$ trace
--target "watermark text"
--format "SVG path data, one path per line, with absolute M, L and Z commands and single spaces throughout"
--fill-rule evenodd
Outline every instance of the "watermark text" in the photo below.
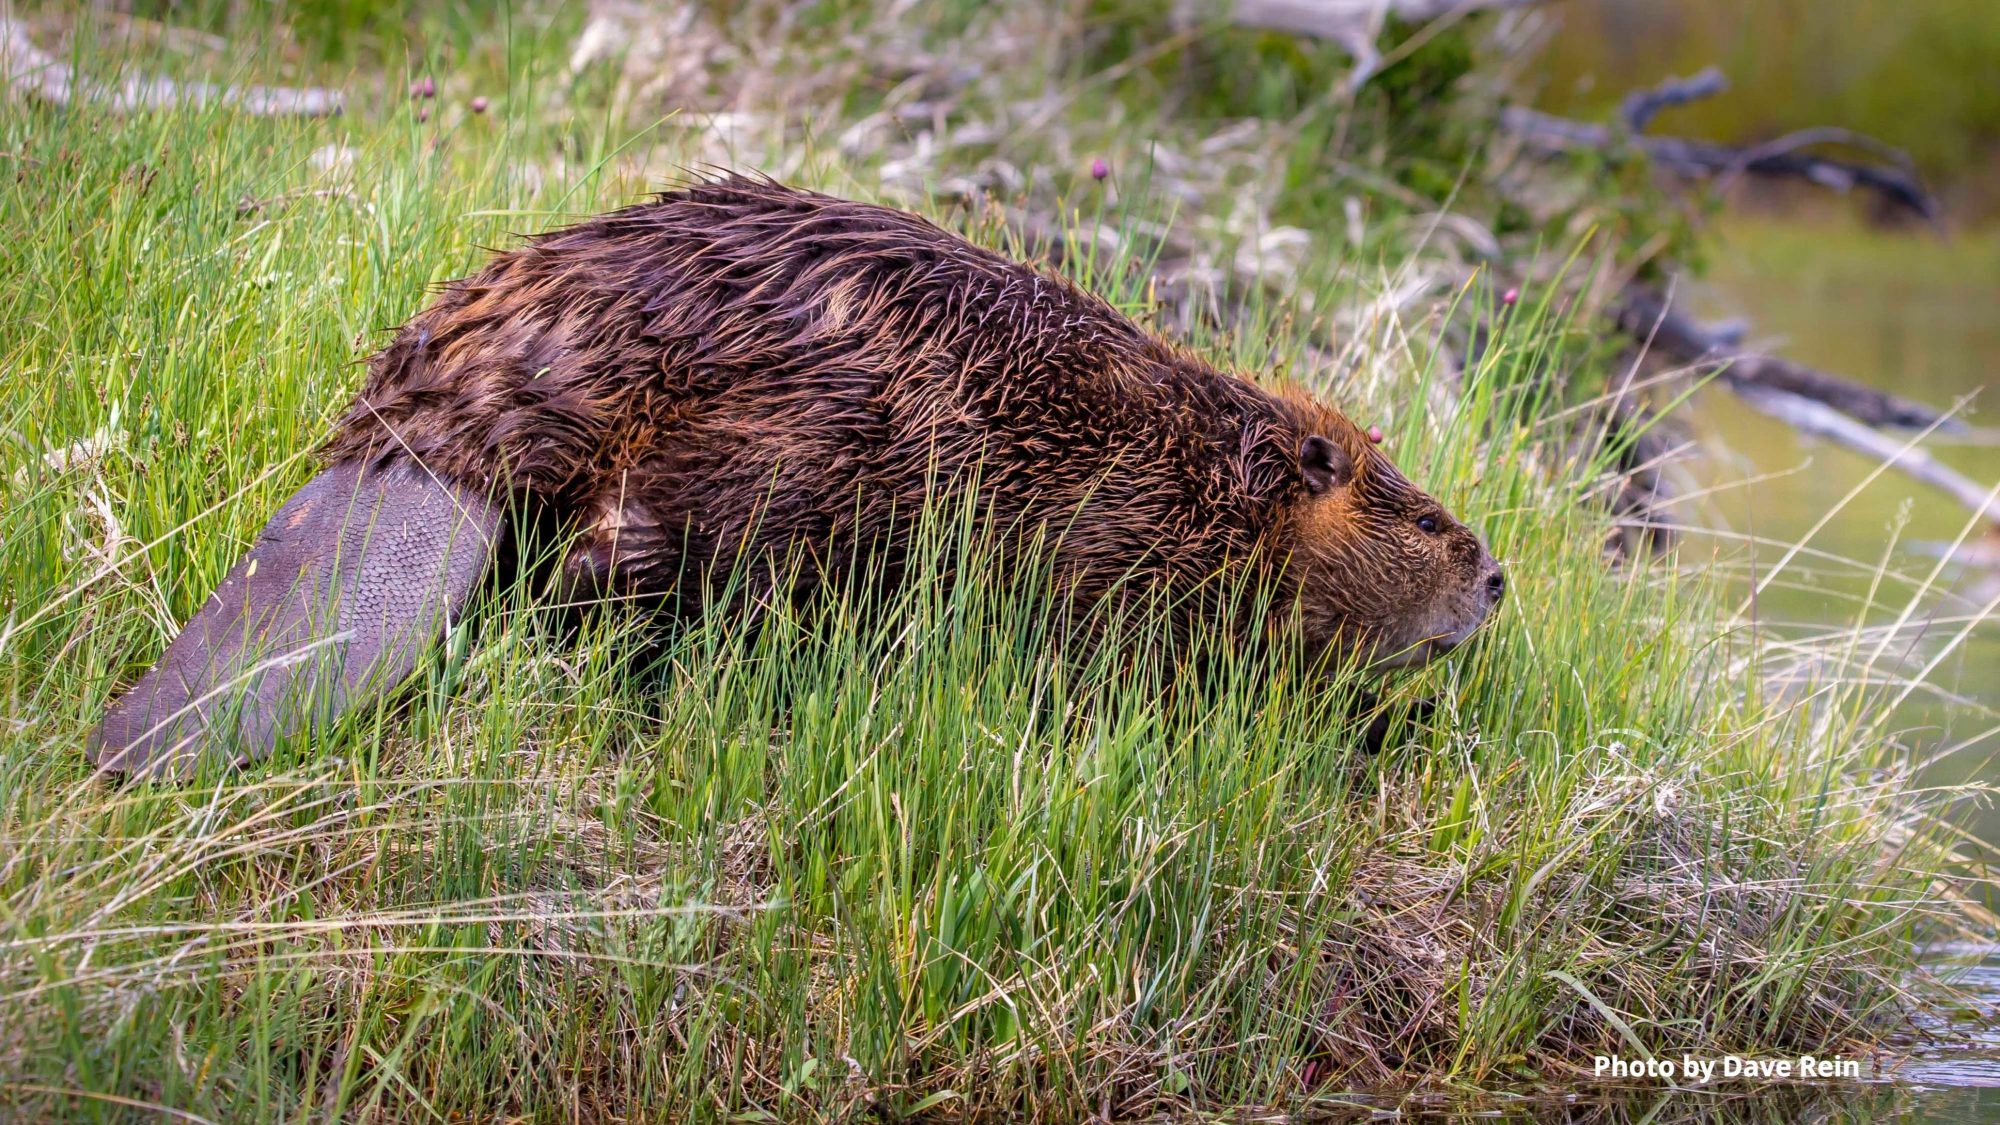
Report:
M 1613 1055 L 1593 1056 L 1593 1076 L 1605 1079 L 1645 1079 L 1695 1085 L 1722 1080 L 1748 1080 L 1755 1081 L 1857 1079 L 1862 1077 L 1861 1061 L 1835 1056 L 1807 1056 L 1764 1058 L 1733 1055 L 1714 1057 L 1687 1055 L 1672 1057 L 1630 1058 Z

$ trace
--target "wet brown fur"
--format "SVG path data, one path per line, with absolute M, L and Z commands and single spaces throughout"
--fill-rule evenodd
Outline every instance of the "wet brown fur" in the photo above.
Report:
M 1472 631 L 1498 597 L 1497 569 L 1477 538 L 1416 487 L 1345 416 L 1298 393 L 1273 394 L 1149 335 L 1100 299 L 903 212 L 738 177 L 694 185 L 533 239 L 450 286 L 372 359 L 368 381 L 325 450 L 330 459 L 413 457 L 455 482 L 528 498 L 582 533 L 568 569 L 612 591 L 702 601 L 713 573 L 740 561 L 811 556 L 799 585 L 840 570 L 864 544 L 888 544 L 890 566 L 911 519 L 943 486 L 973 484 L 982 512 L 1011 527 L 1051 531 L 1058 569 L 1087 597 L 1120 586 L 1189 588 L 1248 564 L 1271 565 L 1311 644 L 1362 643 L 1378 656 L 1437 651 Z M 1311 435 L 1327 437 L 1346 477 L 1316 491 L 1300 454 Z

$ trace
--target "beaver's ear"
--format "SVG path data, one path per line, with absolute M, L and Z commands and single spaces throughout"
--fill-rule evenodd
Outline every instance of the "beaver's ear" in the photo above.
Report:
M 1300 449 L 1300 460 L 1303 477 L 1309 491 L 1316 495 L 1344 486 L 1351 482 L 1353 475 L 1352 460 L 1343 448 L 1324 436 L 1312 435 L 1303 442 Z

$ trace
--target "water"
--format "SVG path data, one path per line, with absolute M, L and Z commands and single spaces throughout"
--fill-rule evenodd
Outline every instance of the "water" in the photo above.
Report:
M 1717 388 L 1697 402 L 1693 422 L 1708 452 L 1691 467 L 1710 492 L 1684 517 L 1769 541 L 1753 552 L 1730 538 L 1712 544 L 1746 593 L 1753 577 L 1766 578 L 1786 548 L 1812 534 L 1808 546 L 1852 563 L 1801 557 L 1757 599 L 1758 620 L 1783 634 L 1808 635 L 1862 623 L 1885 626 L 1916 602 L 1911 627 L 1890 640 L 1885 670 L 1908 676 L 1945 652 L 1927 687 L 1914 692 L 1889 717 L 1931 783 L 2000 780 L 2000 619 L 1975 620 L 2000 591 L 2000 567 L 1977 562 L 1981 549 L 2000 562 L 2000 534 L 1975 520 L 1961 504 L 1893 470 L 1864 485 L 1879 463 L 1824 441 L 1806 439 Z M 1756 335 L 1794 359 L 1941 407 L 1961 402 L 1978 440 L 1932 440 L 1925 444 L 1941 461 L 1986 487 L 2000 478 L 2000 400 L 1991 384 L 2000 365 L 2000 235 L 1975 235 L 1947 244 L 1928 232 L 1883 232 L 1824 216 L 1816 220 L 1736 219 L 1721 230 L 1714 278 L 1691 293 L 1698 306 L 1747 315 Z M 1878 566 L 1925 579 L 1970 525 L 1973 547 L 1946 561 L 1933 589 L 1918 598 L 1910 582 L 1875 582 Z M 2000 843 L 2000 811 L 1967 808 L 1964 822 L 1985 840 Z
M 1719 62 L 1735 83 L 1729 95 L 1664 114 L 1659 131 L 1711 137 L 1764 138 L 1805 126 L 1833 124 L 1868 130 L 1962 172 L 1954 196 L 1991 200 L 1974 169 L 1991 149 L 1956 113 L 1970 84 L 1940 63 L 1939 41 L 1963 49 L 1992 28 L 1993 5 L 1841 0 L 1831 3 L 1655 3 L 1650 0 L 1570 0 L 1542 75 L 1544 109 L 1601 117 L 1630 89 Z M 1984 443 L 1925 443 L 1940 460 L 1984 486 L 2000 480 L 2000 229 L 1962 233 L 1947 241 L 1928 231 L 1874 231 L 1858 220 L 1860 203 L 1802 190 L 1763 200 L 1761 213 L 1735 212 L 1718 224 L 1709 277 L 1685 295 L 1706 315 L 1748 317 L 1755 340 L 1806 363 L 1942 407 L 1971 395 L 1968 420 L 1987 431 Z M 1743 595 L 1792 544 L 1811 534 L 1810 548 L 1854 563 L 1801 557 L 1755 601 L 1758 627 L 1793 638 L 1894 621 L 1912 601 L 1909 584 L 1873 581 L 1880 567 L 1924 578 L 1969 523 L 1965 507 L 1891 470 L 1862 488 L 1877 463 L 1822 441 L 1805 439 L 1718 389 L 1705 392 L 1685 414 L 1701 452 L 1688 467 L 1703 495 L 1676 511 L 1684 521 L 1723 532 L 1685 537 L 1682 562 L 1720 567 Z M 1605 1121 L 2000 1121 L 2000 952 L 1939 950 L 1970 962 L 1958 967 L 1969 1010 L 1941 1013 L 1937 1029 L 1958 1039 L 1863 1084 L 1775 1087 L 1725 1093 L 1642 1090 L 1502 1112 L 1500 1117 Z M 2000 590 L 2000 532 L 1987 541 L 1995 566 L 1948 562 L 1910 616 L 1920 627 L 1893 637 L 1884 671 L 1907 675 L 1948 649 L 1923 688 L 1883 715 L 1929 784 L 2000 781 L 2000 620 L 1965 626 Z M 1960 807 L 1959 820 L 2000 855 L 2000 808 Z M 1911 97 L 1917 85 L 1940 95 Z
M 1733 218 L 1722 225 L 1713 276 L 1688 294 L 1706 313 L 1748 316 L 1755 337 L 1798 360 L 1941 407 L 1971 397 L 1966 416 L 1975 427 L 2000 427 L 2000 235 L 1974 235 L 1946 244 L 1929 233 L 1872 232 L 1849 219 Z M 1931 572 L 1971 519 L 1965 507 L 1892 470 L 1863 486 L 1878 464 L 1842 448 L 1798 435 L 1718 389 L 1705 392 L 1689 413 L 1704 450 L 1691 469 L 1706 494 L 1681 518 L 1770 541 L 1753 549 L 1737 539 L 1691 535 L 1683 551 L 1714 551 L 1742 593 L 1809 533 L 1811 548 L 1856 562 L 1800 561 L 1757 599 L 1757 618 L 1766 628 L 1796 636 L 1894 620 L 1911 601 L 1910 587 L 1886 582 L 1869 598 L 1875 570 L 1883 566 L 1921 578 Z M 1598 1120 L 2000 1122 L 2000 1033 L 1992 1019 L 2000 993 L 2000 952 L 1981 950 L 1958 972 L 1970 1006 L 1938 1024 L 1960 1042 L 1916 1057 L 1869 1085 L 1759 1090 L 1721 1101 L 1713 1094 L 1632 1094 Z M 1914 693 L 1887 717 L 1930 784 L 2000 780 L 2000 619 L 1968 624 L 2000 590 L 2000 567 L 1948 561 L 1912 619 L 1925 626 L 1895 638 L 1905 673 L 1952 649 L 1931 675 L 1935 689 Z M 1986 486 L 2000 480 L 2000 441 L 1929 444 L 1940 460 Z M 1966 805 L 1959 819 L 1981 839 L 2000 846 L 2000 810 Z M 1840 512 L 1815 533 L 1813 527 L 1838 506 Z

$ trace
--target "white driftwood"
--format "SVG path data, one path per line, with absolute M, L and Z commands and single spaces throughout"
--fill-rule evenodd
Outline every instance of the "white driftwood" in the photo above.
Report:
M 1324 39 L 1340 45 L 1353 59 L 1356 67 L 1348 82 L 1356 86 L 1372 74 L 1382 59 L 1376 46 L 1384 21 L 1390 17 L 1411 22 L 1423 22 L 1474 11 L 1527 7 L 1542 0 L 1237 0 L 1231 11 L 1231 21 L 1238 26 Z
M 1950 496 L 2000 529 L 2000 505 L 1993 500 L 1994 492 L 1937 461 L 1930 453 L 1895 435 L 1880 433 L 1875 427 L 1892 427 L 1946 433 L 1968 429 L 1961 420 L 1931 407 L 1774 356 L 1742 351 L 1738 342 L 1694 321 L 1657 295 L 1637 286 L 1629 287 L 1617 312 L 1618 324 L 1645 347 L 1684 365 L 1717 372 L 1717 381 L 1755 409 L 1799 431 L 1844 445 Z
M 1731 388 L 1746 404 L 1796 430 L 1841 444 L 1863 455 L 1885 463 L 1913 479 L 1947 494 L 1978 516 L 2000 527 L 2000 502 L 1994 489 L 1988 488 L 1941 463 L 1927 451 L 1900 438 L 1876 431 L 1823 403 L 1796 394 L 1753 385 L 1731 383 Z
M 1640 285 L 1628 286 L 1614 314 L 1619 326 L 1645 347 L 1685 365 L 1713 364 L 1726 360 L 1720 379 L 1732 386 L 1751 386 L 1784 392 L 1822 403 L 1867 426 L 1934 430 L 1943 435 L 1965 431 L 1963 421 L 1927 405 L 1776 356 L 1742 350 L 1744 330 L 1740 325 L 1718 326 L 1699 323 L 1652 290 Z
M 1359 29 L 1378 30 L 1384 18 L 1391 17 L 1420 23 L 1464 12 L 1526 7 L 1541 0 L 1238 0 L 1233 10 L 1233 22 L 1243 26 L 1332 39 Z
M 338 92 L 324 89 L 256 86 L 220 86 L 208 83 L 183 83 L 162 77 L 129 76 L 113 84 L 81 78 L 69 67 L 35 46 L 21 21 L 0 16 L 0 75 L 17 94 L 57 105 L 90 102 L 120 113 L 166 108 L 185 103 L 200 104 L 220 103 L 257 116 L 325 116 L 341 113 L 342 99 Z

